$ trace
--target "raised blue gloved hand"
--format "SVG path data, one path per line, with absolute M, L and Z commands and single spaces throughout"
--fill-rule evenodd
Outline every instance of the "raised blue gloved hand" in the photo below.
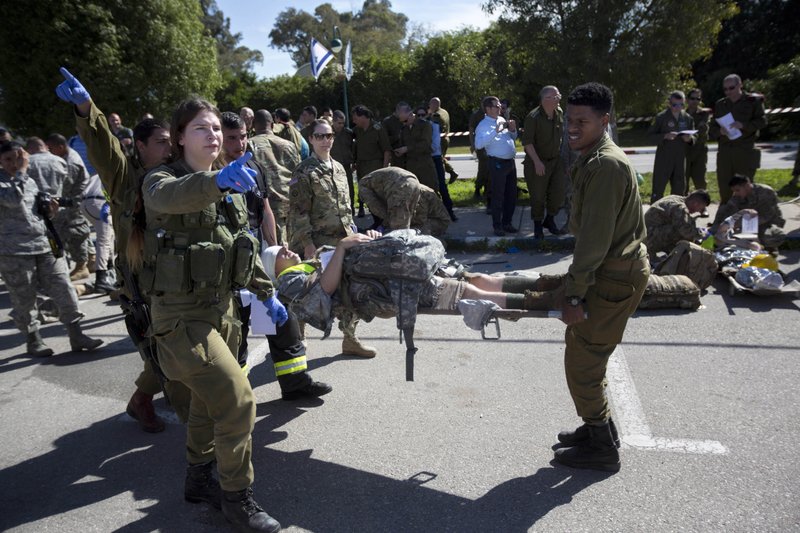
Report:
M 66 80 L 56 87 L 56 94 L 63 100 L 78 105 L 87 102 L 91 98 L 89 93 L 79 81 L 65 68 L 61 66 L 60 71 L 65 79 Z
M 100 218 L 102 222 L 108 223 L 109 222 L 110 210 L 110 204 L 106 203 L 102 206 L 102 207 L 100 211 Z
M 253 156 L 252 152 L 247 152 L 241 157 L 224 167 L 218 174 L 216 180 L 218 187 L 222 190 L 232 189 L 237 192 L 246 192 L 252 189 L 256 186 L 255 177 L 258 173 L 254 170 L 245 166 L 245 163 Z
M 264 302 L 264 304 L 272 321 L 279 327 L 284 325 L 288 320 L 288 313 L 285 307 L 278 299 L 277 289 L 270 298 Z

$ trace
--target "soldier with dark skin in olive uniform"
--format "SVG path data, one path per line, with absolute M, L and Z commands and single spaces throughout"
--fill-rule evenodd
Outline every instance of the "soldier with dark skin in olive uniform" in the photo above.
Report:
M 392 150 L 391 144 L 385 128 L 381 124 L 374 120 L 372 112 L 364 106 L 358 104 L 353 110 L 352 116 L 356 143 L 355 152 L 357 178 L 360 179 L 375 170 L 388 166 L 391 162 Z M 359 200 L 358 217 L 364 217 L 363 202 Z
M 405 169 L 415 175 L 420 183 L 438 191 L 438 178 L 432 157 L 432 124 L 426 120 L 418 118 L 410 111 L 401 134 L 401 146 L 393 151 L 400 154 L 406 158 Z
M 598 83 L 587 83 L 573 90 L 567 100 L 567 128 L 569 148 L 581 153 L 572 170 L 574 187 L 570 224 L 571 233 L 576 237 L 574 257 L 565 279 L 561 318 L 566 324 L 565 369 L 568 387 L 577 411 L 585 423 L 574 431 L 559 433 L 558 440 L 565 448 L 556 450 L 555 461 L 572 467 L 616 471 L 620 468 L 618 445 L 605 392 L 606 369 L 609 358 L 622 339 L 629 316 L 636 310 L 647 284 L 649 269 L 646 247 L 642 244 L 646 234 L 636 175 L 628 158 L 606 133 L 613 101 L 611 90 Z
M 734 175 L 743 175 L 753 180 L 756 171 L 760 166 L 760 150 L 754 147 L 759 133 L 767 124 L 763 96 L 756 93 L 745 93 L 742 89 L 741 77 L 732 73 L 723 79 L 723 88 L 726 96 L 715 103 L 714 110 L 714 118 L 709 125 L 709 137 L 719 142 L 717 157 L 717 177 L 722 205 L 730 200 L 732 193 L 728 184 Z M 720 126 L 716 119 L 725 116 L 730 113 L 734 120 L 730 131 Z
M 403 146 L 402 132 L 412 111 L 410 105 L 405 102 L 399 102 L 396 106 L 394 113 L 384 118 L 381 123 L 388 137 L 392 150 L 391 161 L 391 165 L 406 169 L 406 157 L 405 153 L 396 151 Z

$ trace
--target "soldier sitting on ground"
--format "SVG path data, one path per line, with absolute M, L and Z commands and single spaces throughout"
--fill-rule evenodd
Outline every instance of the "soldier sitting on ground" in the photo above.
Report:
M 776 192 L 770 186 L 751 182 L 748 177 L 741 175 L 735 175 L 728 183 L 732 191 L 732 196 L 730 200 L 719 208 L 712 227 L 713 232 L 717 232 L 725 220 L 732 216 L 742 217 L 746 215 L 753 216 L 758 215 L 758 241 L 767 248 L 776 249 L 787 238 L 783 229 L 785 222 L 780 209 Z
M 651 260 L 655 259 L 658 252 L 668 253 L 682 240 L 694 241 L 702 237 L 704 233 L 696 227 L 693 214 L 700 213 L 710 204 L 710 195 L 704 190 L 695 190 L 687 196 L 670 195 L 659 200 L 652 204 L 645 214 L 644 218 L 647 230 L 646 244 Z

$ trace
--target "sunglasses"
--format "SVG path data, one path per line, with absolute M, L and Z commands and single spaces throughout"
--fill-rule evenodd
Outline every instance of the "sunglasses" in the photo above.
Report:
M 688 97 L 688 100 L 695 101 L 699 101 L 702 99 L 698 97 Z
M 683 107 L 684 105 L 684 103 L 682 102 L 676 102 L 671 104 L 672 107 Z
M 333 133 L 314 133 L 313 136 L 316 140 L 331 140 L 335 137 Z

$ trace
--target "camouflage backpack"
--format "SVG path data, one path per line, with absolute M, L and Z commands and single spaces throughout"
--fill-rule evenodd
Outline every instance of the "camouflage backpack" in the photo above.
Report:
M 396 315 L 398 328 L 404 330 L 414 326 L 420 293 L 444 260 L 445 251 L 440 241 L 433 237 L 421 234 L 412 228 L 393 231 L 377 239 L 351 248 L 345 257 L 343 267 L 343 278 L 347 286 L 346 296 L 350 299 L 350 304 L 361 318 L 368 321 L 375 317 L 386 318 Z
M 639 309 L 661 309 L 665 308 L 696 309 L 700 306 L 700 290 L 691 279 L 683 275 L 659 275 L 651 274 L 639 305 Z
M 663 262 L 655 268 L 654 273 L 660 275 L 683 275 L 689 277 L 699 289 L 703 290 L 710 286 L 719 269 L 713 253 L 696 244 L 686 241 L 680 241 Z

